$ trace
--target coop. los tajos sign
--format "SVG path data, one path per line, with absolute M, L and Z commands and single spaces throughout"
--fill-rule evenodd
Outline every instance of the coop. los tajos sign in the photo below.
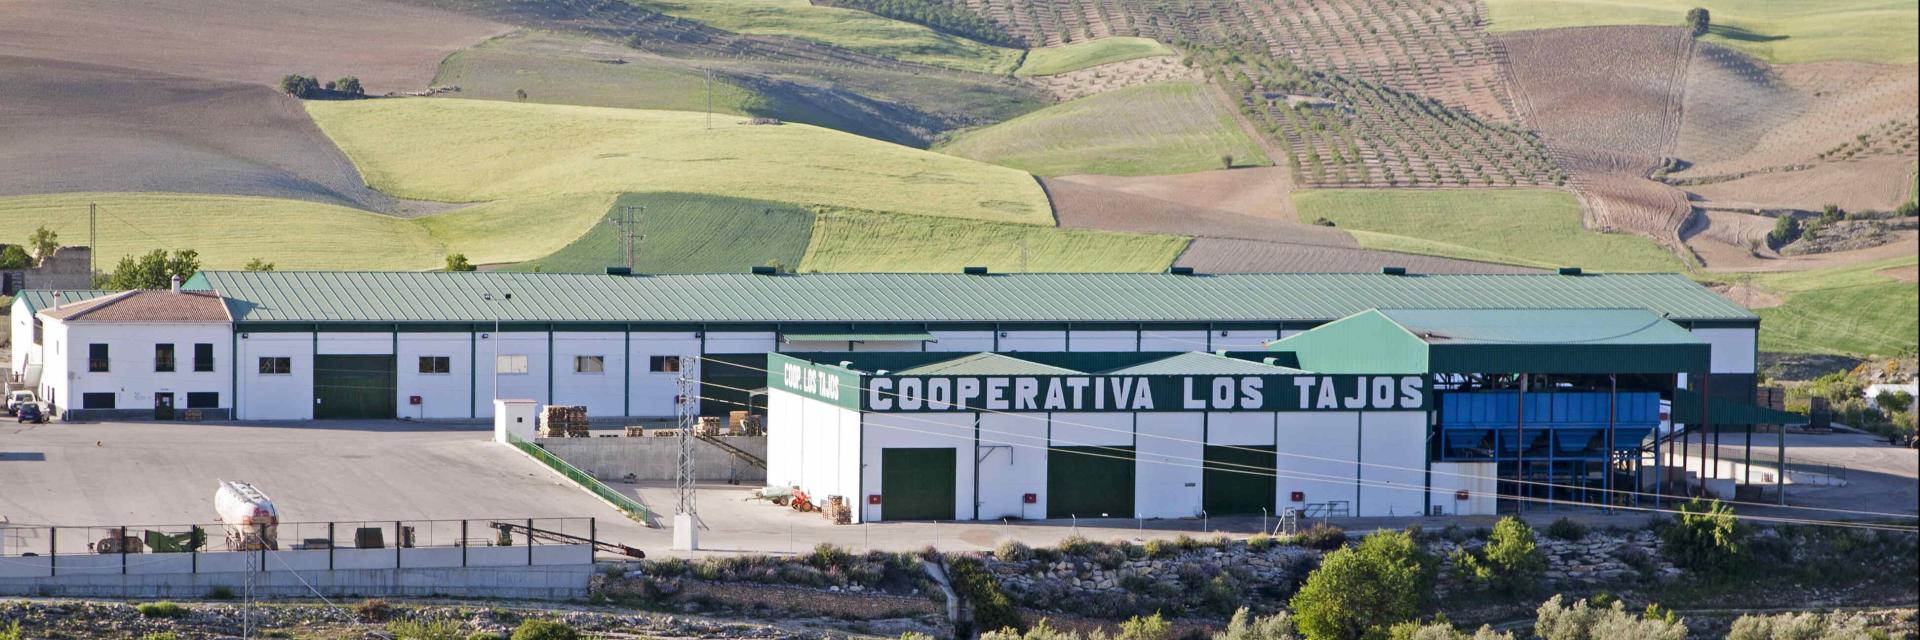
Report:
M 1104 376 L 1100 375 L 1052 375 L 1048 376 L 874 376 L 861 378 L 861 409 L 880 412 L 1021 411 L 1096 412 L 1105 411 L 1308 411 L 1425 410 L 1429 398 L 1423 376 L 1411 375 Z

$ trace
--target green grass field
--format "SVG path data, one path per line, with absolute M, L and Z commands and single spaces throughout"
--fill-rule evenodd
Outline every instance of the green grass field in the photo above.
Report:
M 1703 39 L 1776 63 L 1787 63 L 1843 60 L 1910 65 L 1920 59 L 1920 6 L 1910 0 L 1580 0 L 1486 0 L 1490 31 L 1506 31 L 1600 25 L 1683 25 L 1686 12 L 1695 6 L 1710 9 L 1713 27 Z
M 57 232 L 63 244 L 87 244 L 89 202 L 99 206 L 95 261 L 99 269 L 111 271 L 121 256 L 144 253 L 155 248 L 197 250 L 204 268 L 238 269 L 255 257 L 274 263 L 281 269 L 423 269 L 442 265 L 444 245 L 421 225 L 410 221 L 331 205 L 269 198 L 158 193 L 77 193 L 0 198 L 0 239 L 10 243 L 22 242 L 40 224 Z
M 1065 102 L 991 126 L 973 130 L 937 148 L 941 152 L 1007 166 L 1045 176 L 1076 174 L 1133 175 L 1160 175 L 1222 168 L 1221 154 L 1232 154 L 1236 166 L 1262 166 L 1270 163 L 1255 141 L 1239 127 L 1230 111 L 1205 85 L 1185 82 L 1166 82 L 1127 88 Z
M 1024 270 L 1030 272 L 1138 272 L 1164 270 L 1189 242 L 1185 237 L 1075 230 L 839 210 L 819 210 L 811 239 L 800 268 L 805 271 L 840 272 L 956 272 L 965 266 L 986 266 L 997 272 L 1016 272 Z
M 799 268 L 811 238 L 815 215 L 811 211 L 778 202 L 675 193 L 646 193 L 620 195 L 601 223 L 553 254 L 515 266 L 513 270 L 526 271 L 601 273 L 605 267 L 625 264 L 616 216 L 627 206 L 645 207 L 634 212 L 640 236 L 634 269 L 639 273 L 696 273 L 743 272 L 754 266 L 777 265 L 789 269 Z
M 625 108 L 706 111 L 708 85 L 700 70 L 687 64 L 576 37 L 540 32 L 518 31 L 454 53 L 441 63 L 433 85 L 461 87 L 458 93 L 442 94 L 449 97 L 517 101 L 516 89 L 527 92 L 525 102 Z M 717 113 L 758 115 L 774 109 L 769 99 L 741 87 L 718 80 L 712 83 L 712 107 Z
M 1014 74 L 1020 76 L 1041 76 L 1058 74 L 1103 64 L 1153 56 L 1174 55 L 1173 51 L 1156 40 L 1140 37 L 1108 37 L 1057 46 L 1031 49 Z
M 675 16 L 699 21 L 720 29 L 745 34 L 781 36 L 824 43 L 904 61 L 997 75 L 1009 73 L 1018 62 L 1021 51 L 994 46 L 936 31 L 926 27 L 857 10 L 815 6 L 804 0 L 652 0 L 643 4 Z
M 1855 265 L 1795 273 L 1753 274 L 1753 285 L 1787 296 L 1782 306 L 1757 310 L 1762 319 L 1760 349 L 1768 351 L 1889 355 L 1914 351 L 1920 329 L 1920 290 L 1912 281 L 1903 282 L 1874 272 L 1899 267 L 1913 267 L 1920 259 L 1912 256 Z
M 671 191 L 1031 224 L 1051 224 L 1051 212 L 1044 194 L 1029 174 L 803 124 L 751 125 L 736 118 L 715 117 L 709 130 L 701 113 L 527 104 L 477 100 L 388 99 L 306 103 L 319 126 L 354 162 L 371 186 L 399 197 L 448 202 L 480 202 L 628 192 Z
M 1576 266 L 1595 271 L 1682 271 L 1685 265 L 1650 240 L 1632 235 L 1592 232 L 1582 228 L 1580 207 L 1573 196 L 1563 191 L 1544 189 L 1423 190 L 1417 189 L 1331 189 L 1297 191 L 1292 195 L 1301 221 L 1325 218 L 1353 234 L 1363 247 L 1539 267 Z

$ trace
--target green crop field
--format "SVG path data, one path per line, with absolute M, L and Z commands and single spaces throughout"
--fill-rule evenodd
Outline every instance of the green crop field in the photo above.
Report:
M 560 249 L 592 228 L 607 210 L 616 195 L 608 193 L 570 193 L 521 197 L 480 203 L 412 220 L 445 245 L 448 252 L 464 253 L 475 264 L 493 264 L 518 262 L 542 257 Z
M 862 11 L 812 5 L 806 0 L 655 0 L 644 4 L 675 16 L 696 20 L 724 30 L 745 34 L 783 36 L 829 44 L 904 61 L 997 75 L 1011 72 L 1020 58 L 1020 50 L 993 46 L 941 32 L 916 24 L 890 19 Z
M 326 204 L 268 198 L 167 193 L 76 193 L 0 198 L 0 242 L 20 243 L 41 224 L 57 232 L 63 244 L 86 245 L 88 236 L 88 204 L 98 204 L 96 260 L 98 269 L 111 271 L 120 257 L 156 249 L 196 249 L 205 268 L 237 269 L 256 257 L 274 263 L 281 269 L 426 269 L 442 264 L 443 246 L 422 226 L 406 220 Z
M 433 85 L 460 87 L 458 93 L 442 94 L 448 97 L 520 101 L 516 91 L 526 92 L 525 102 L 647 109 L 705 111 L 708 105 L 708 84 L 699 69 L 688 64 L 577 37 L 521 30 L 454 53 L 441 63 Z M 711 84 L 713 111 L 734 115 L 767 113 L 772 107 L 769 100 L 746 89 L 718 80 Z
M 1107 37 L 1059 46 L 1031 49 L 1015 73 L 1019 76 L 1040 76 L 1058 74 L 1103 64 L 1153 56 L 1174 55 L 1173 51 L 1156 40 L 1140 37 Z
M 1588 231 L 1581 226 L 1581 211 L 1573 195 L 1563 191 L 1544 189 L 1423 190 L 1419 189 L 1332 189 L 1295 191 L 1294 200 L 1301 221 L 1325 218 L 1353 234 L 1363 247 L 1541 267 L 1577 266 L 1596 271 L 1682 271 L 1685 265 L 1651 241 L 1637 236 Z
M 967 133 L 938 148 L 943 153 L 990 162 L 1046 176 L 1075 174 L 1160 175 L 1222 168 L 1221 154 L 1231 154 L 1236 166 L 1262 166 L 1270 163 L 1255 141 L 1238 126 L 1231 111 L 1204 85 L 1186 82 L 1165 82 L 1106 92 L 1060 104 Z
M 1920 59 L 1920 5 L 1908 0 L 1602 0 L 1486 0 L 1490 31 L 1507 31 L 1601 25 L 1683 25 L 1686 12 L 1695 6 L 1710 9 L 1713 26 L 1704 39 L 1776 63 L 1849 60 L 1910 65 Z
M 608 212 L 606 219 L 560 250 L 548 256 L 517 265 L 514 270 L 530 271 L 600 273 L 605 267 L 625 264 L 617 221 L 624 208 L 632 205 L 640 237 L 634 267 L 637 273 L 695 273 L 742 272 L 753 266 L 777 265 L 791 270 L 800 266 L 811 237 L 815 215 L 809 210 L 778 202 L 675 193 L 623 194 Z
M 805 271 L 837 272 L 955 272 L 966 266 L 986 266 L 997 272 L 1030 272 L 1136 272 L 1165 270 L 1186 246 L 1187 237 L 1076 230 L 842 210 L 818 211 L 813 234 L 800 268 Z
M 736 118 L 714 117 L 710 129 L 701 113 L 421 98 L 308 102 L 307 108 L 321 128 L 353 161 L 371 186 L 399 197 L 448 202 L 510 201 L 523 198 L 652 191 L 674 191 L 1030 224 L 1051 224 L 1051 212 L 1044 193 L 1030 176 L 1021 172 L 803 124 L 753 125 Z
M 1768 351 L 1832 353 L 1885 356 L 1914 351 L 1920 328 L 1915 309 L 1920 309 L 1920 290 L 1912 281 L 1901 281 L 1875 272 L 1889 269 L 1914 266 L 1920 258 L 1908 257 L 1795 273 L 1755 274 L 1750 278 L 1753 285 L 1785 296 L 1784 305 L 1757 310 L 1762 319 L 1761 349 Z

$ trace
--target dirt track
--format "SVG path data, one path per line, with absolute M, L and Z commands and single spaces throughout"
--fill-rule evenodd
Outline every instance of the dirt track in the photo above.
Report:
M 372 92 L 424 90 L 445 55 L 510 29 L 505 25 L 449 12 L 367 0 L 0 0 L 0 54 L 142 69 L 155 72 L 271 85 L 288 72 L 316 75 L 324 81 L 353 74 Z
M 1540 271 L 1527 268 L 1444 258 L 1361 249 L 1293 244 L 1234 239 L 1196 238 L 1174 264 L 1209 273 L 1260 272 L 1299 272 L 1360 273 L 1377 272 L 1386 265 L 1404 267 L 1413 273 L 1446 274 L 1483 274 L 1536 273 Z
M 93 191 L 213 193 L 285 197 L 380 210 L 394 208 L 392 199 L 366 187 L 352 164 L 314 125 L 298 101 L 262 85 L 164 75 L 128 69 L 0 56 L 0 87 L 6 87 L 6 98 L 0 101 L 0 155 L 8 168 L 0 174 L 0 195 Z

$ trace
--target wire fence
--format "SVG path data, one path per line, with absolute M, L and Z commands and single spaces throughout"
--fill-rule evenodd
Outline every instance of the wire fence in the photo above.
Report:
M 590 544 L 598 540 L 596 521 L 590 517 L 547 518 L 304 522 L 251 525 L 201 524 L 81 526 L 30 526 L 0 525 L 0 559 L 45 556 L 105 555 L 148 556 L 159 554 L 265 551 L 526 547 Z

